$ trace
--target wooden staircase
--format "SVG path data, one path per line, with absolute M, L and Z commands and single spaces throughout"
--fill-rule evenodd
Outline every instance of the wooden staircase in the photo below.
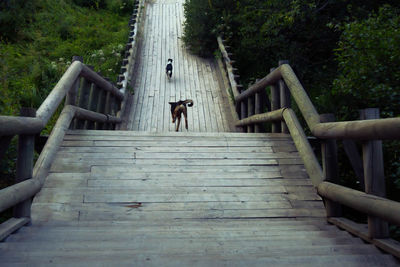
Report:
M 149 133 L 143 132 L 74 130 L 67 134 L 52 166 L 43 188 L 33 201 L 32 210 L 32 225 L 21 229 L 0 245 L 0 266 L 38 266 L 51 265 L 90 266 L 287 266 L 396 266 L 400 263 L 392 256 L 383 254 L 376 248 L 327 223 L 323 203 L 313 188 L 290 136 L 285 134 L 201 133 Z

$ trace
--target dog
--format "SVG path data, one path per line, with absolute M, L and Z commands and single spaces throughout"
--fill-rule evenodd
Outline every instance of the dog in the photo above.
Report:
M 169 102 L 169 103 L 171 106 L 172 123 L 175 123 L 176 119 L 178 119 L 178 122 L 176 127 L 176 131 L 178 132 L 180 124 L 181 118 L 182 113 L 183 113 L 185 120 L 185 128 L 188 129 L 187 113 L 187 109 L 186 105 L 188 105 L 190 107 L 194 106 L 193 105 L 193 100 L 189 99 L 187 99 L 187 100 L 175 102 Z
M 166 75 L 169 81 L 172 77 L 172 72 L 173 68 L 172 64 L 173 60 L 169 58 L 168 61 L 167 65 L 166 66 Z

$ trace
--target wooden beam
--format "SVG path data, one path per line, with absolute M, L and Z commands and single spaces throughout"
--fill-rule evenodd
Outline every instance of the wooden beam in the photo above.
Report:
M 8 236 L 30 222 L 30 219 L 28 218 L 11 218 L 1 224 L 0 225 L 0 242 L 7 238 Z
M 279 67 L 282 77 L 284 80 L 290 91 L 290 92 L 294 99 L 309 127 L 312 128 L 315 124 L 319 123 L 319 115 L 300 82 L 296 76 L 292 68 L 288 64 L 284 64 Z
M 284 81 L 285 80 L 280 79 L 278 83 L 280 96 L 280 108 L 285 108 L 285 107 L 289 108 L 291 107 L 291 103 L 290 92 Z M 281 132 L 284 133 L 289 133 L 288 129 L 284 121 L 282 121 L 281 124 Z M 284 64 L 289 64 L 289 61 L 287 60 L 280 60 L 278 63 L 279 67 L 280 66 Z
M 279 109 L 277 110 L 265 113 L 253 115 L 253 116 L 243 119 L 237 122 L 236 125 L 237 127 L 241 127 L 249 125 L 257 124 L 265 122 L 280 121 L 284 118 L 282 114 L 284 109 Z
M 225 66 L 227 71 L 229 83 L 230 83 L 232 91 L 234 98 L 235 98 L 240 94 L 234 75 L 232 66 L 232 62 L 229 57 L 224 45 L 221 37 L 219 35 L 217 38 L 218 45 L 221 52 L 222 56 L 224 60 Z
M 33 168 L 34 153 L 35 141 L 35 135 L 19 135 L 18 142 L 17 168 L 16 173 L 16 177 L 15 182 L 18 183 L 32 178 Z M 16 218 L 26 217 L 30 217 L 31 199 L 29 199 L 17 204 L 14 208 L 13 213 Z M 36 110 L 32 108 L 22 108 L 20 112 L 21 116 L 32 117 L 36 117 Z
M 361 238 L 367 242 L 371 243 L 390 254 L 400 258 L 400 244 L 399 242 L 389 238 L 381 239 L 371 239 L 369 236 L 368 229 L 367 225 L 361 224 L 356 223 L 348 219 L 344 218 L 338 218 L 332 217 L 328 218 L 328 222 L 334 224 L 339 227 Z
M 84 78 L 80 89 L 80 90 L 78 107 L 86 109 L 88 109 L 90 92 L 91 90 L 92 84 L 89 80 L 85 79 Z M 85 123 L 85 121 L 76 119 L 78 120 L 75 121 L 75 129 L 84 129 Z
M 252 96 L 247 99 L 248 105 L 247 103 L 248 109 L 248 117 L 253 116 L 254 114 L 254 110 L 255 102 L 254 104 L 255 98 L 256 97 Z M 252 124 L 247 127 L 247 132 L 250 133 L 254 132 L 254 124 Z
M 363 169 L 363 165 L 362 160 L 359 153 L 357 149 L 356 143 L 353 140 L 346 139 L 342 140 L 343 146 L 343 147 L 352 167 L 359 182 L 361 190 L 362 188 L 362 191 L 365 187 Z
M 328 182 L 322 182 L 317 186 L 318 192 L 321 196 L 329 199 L 352 208 L 363 213 L 377 217 L 397 225 L 400 225 L 400 203 L 395 201 L 390 200 L 362 192 L 342 186 Z
M 280 97 L 279 88 L 277 84 L 272 84 L 270 88 L 271 96 L 271 111 L 277 110 L 280 109 Z M 281 126 L 280 122 L 273 122 L 272 125 L 272 133 L 280 133 L 281 131 Z M 270 69 L 271 73 L 274 72 L 275 68 L 272 68 Z
M 124 94 L 120 92 L 118 88 L 117 88 L 98 74 L 87 66 L 83 65 L 81 75 L 95 84 L 101 89 L 106 91 L 110 91 L 111 92 L 113 96 L 117 97 L 117 99 L 122 100 L 124 99 Z
M 382 140 L 375 140 L 373 141 L 367 141 L 363 143 L 363 160 L 364 172 L 365 192 L 368 194 L 372 194 L 381 197 L 386 197 L 385 183 L 383 159 L 382 146 Z M 369 236 L 372 238 L 385 238 L 389 236 L 388 224 L 378 218 L 372 216 L 368 216 L 368 224 Z M 369 108 L 361 111 L 363 119 L 379 119 L 379 109 L 373 108 Z
M 59 81 L 44 101 L 41 105 L 37 111 L 37 118 L 41 119 L 43 125 L 46 125 L 49 120 L 55 112 L 63 99 L 71 88 L 75 83 L 84 66 L 81 62 L 75 60 L 63 75 Z
M 9 116 L 0 116 L 0 136 L 14 135 L 21 134 L 35 134 L 40 133 L 43 128 L 44 128 L 45 124 L 40 118 L 19 117 Z
M 387 118 L 383 119 L 379 119 L 363 120 L 351 121 L 317 124 L 310 128 L 312 132 L 316 137 L 323 139 L 327 139 L 331 138 L 342 139 L 369 140 L 373 140 L 390 139 L 395 140 L 400 138 L 400 118 Z
M 281 77 L 280 67 L 278 67 L 278 68 L 271 72 L 269 74 L 253 85 L 236 97 L 235 96 L 235 101 L 242 101 L 250 96 L 254 95 L 256 93 L 261 91 L 267 87 L 268 86 L 277 83 L 278 81 L 282 76 Z M 281 65 L 284 66 L 286 65 Z
M 337 150 L 336 140 L 332 139 L 327 140 L 321 140 L 321 153 L 322 157 L 323 171 L 326 181 L 334 183 L 339 183 L 338 171 L 338 167 Z M 342 216 L 342 212 L 341 205 L 329 200 L 325 200 L 325 206 L 327 214 L 327 217 L 338 217 Z M 331 122 L 336 120 L 334 114 L 321 114 L 320 118 L 321 122 Z
M 302 127 L 299 122 L 293 110 L 286 108 L 283 112 L 283 117 L 287 125 L 296 147 L 302 159 L 307 172 L 310 177 L 312 184 L 316 187 L 324 180 L 324 176 L 320 165 L 317 159 L 311 146 L 308 141 L 307 137 L 304 132 Z

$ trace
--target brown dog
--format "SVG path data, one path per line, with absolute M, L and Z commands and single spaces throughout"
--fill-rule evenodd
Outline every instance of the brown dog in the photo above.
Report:
M 193 100 L 187 99 L 187 100 L 175 102 L 169 102 L 169 103 L 171 106 L 172 123 L 175 123 L 176 119 L 178 119 L 178 122 L 176 127 L 176 131 L 180 130 L 179 129 L 181 118 L 182 113 L 183 113 L 185 120 L 185 128 L 188 129 L 187 114 L 187 109 L 186 104 L 190 107 L 194 106 L 193 105 Z

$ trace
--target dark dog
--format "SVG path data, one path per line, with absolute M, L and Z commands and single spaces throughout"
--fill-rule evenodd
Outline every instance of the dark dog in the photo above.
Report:
M 170 80 L 172 77 L 172 72 L 173 68 L 172 63 L 173 60 L 172 59 L 168 59 L 168 62 L 166 66 L 166 74 L 168 79 Z
M 171 106 L 172 123 L 175 123 L 176 119 L 178 119 L 178 122 L 176 128 L 176 132 L 177 130 L 178 132 L 181 119 L 181 117 L 182 113 L 183 113 L 185 120 L 185 128 L 188 129 L 187 114 L 187 109 L 186 104 L 190 107 L 194 106 L 193 105 L 193 100 L 188 99 L 188 100 L 181 101 L 175 102 L 169 102 L 169 103 Z

